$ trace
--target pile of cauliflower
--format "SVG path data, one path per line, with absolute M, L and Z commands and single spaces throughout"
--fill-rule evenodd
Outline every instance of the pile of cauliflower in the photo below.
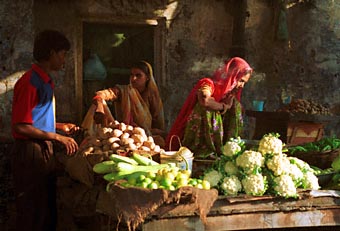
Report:
M 248 195 L 259 196 L 266 194 L 270 194 L 286 198 L 298 198 L 297 188 L 308 189 L 319 189 L 318 178 L 315 176 L 314 171 L 307 163 L 295 157 L 287 156 L 283 151 L 284 145 L 277 134 L 270 133 L 263 136 L 258 146 L 246 151 L 245 142 L 238 137 L 230 139 L 223 147 L 223 155 L 215 162 L 213 166 L 205 171 L 203 178 L 211 183 L 211 187 L 217 188 L 221 194 L 228 195 L 236 195 L 240 193 L 244 193 Z

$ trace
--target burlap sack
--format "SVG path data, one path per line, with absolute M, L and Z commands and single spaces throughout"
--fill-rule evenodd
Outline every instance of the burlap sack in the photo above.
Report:
M 84 184 L 89 187 L 92 187 L 94 183 L 94 173 L 91 166 L 86 157 L 82 152 L 77 152 L 76 154 L 64 160 L 65 166 L 65 170 L 69 175 L 72 179 L 76 180 Z
M 160 217 L 173 208 L 177 208 L 181 205 L 181 211 L 197 213 L 205 224 L 208 212 L 218 196 L 217 190 L 213 189 L 209 190 L 205 190 L 192 187 L 183 187 L 177 190 L 172 191 L 161 189 L 153 189 L 155 190 L 133 187 L 129 188 L 125 188 L 118 185 L 113 185 L 109 192 L 101 192 L 98 198 L 96 208 L 97 212 L 113 217 L 117 222 L 117 231 L 120 222 L 125 223 L 129 230 L 135 230 L 148 216 L 152 215 L 152 217 Z

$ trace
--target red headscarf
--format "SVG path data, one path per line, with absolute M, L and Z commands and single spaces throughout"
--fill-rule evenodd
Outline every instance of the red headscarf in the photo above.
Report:
M 166 139 L 166 148 L 169 149 L 171 137 L 175 135 L 179 137 L 182 141 L 183 137 L 185 128 L 188 118 L 197 102 L 197 92 L 202 86 L 207 85 L 211 86 L 212 92 L 212 97 L 218 102 L 227 94 L 231 92 L 236 86 L 238 81 L 243 77 L 245 73 L 253 70 L 248 63 L 243 59 L 238 57 L 234 57 L 229 60 L 222 65 L 216 70 L 211 78 L 204 78 L 198 81 L 198 82 L 191 91 L 184 104 L 171 129 Z M 171 150 L 178 150 L 179 146 L 179 143 L 174 143 L 174 141 L 171 145 Z M 240 102 L 241 92 L 241 88 L 236 93 L 236 97 Z

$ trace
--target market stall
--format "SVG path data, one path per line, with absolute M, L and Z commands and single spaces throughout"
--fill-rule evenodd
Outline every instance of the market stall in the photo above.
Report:
M 100 128 L 94 136 L 86 138 L 77 154 L 62 161 L 70 178 L 77 181 L 77 187 L 69 182 L 60 190 L 61 200 L 65 207 L 70 206 L 69 210 L 73 217 L 83 213 L 87 216 L 103 216 L 105 221 L 97 224 L 98 230 L 175 230 L 212 230 L 229 230 L 301 227 L 334 226 L 340 225 L 340 192 L 331 188 L 323 189 L 332 179 L 335 186 L 339 187 L 339 179 L 334 178 L 340 168 L 337 163 L 327 182 L 321 182 L 313 168 L 306 162 L 283 152 L 284 144 L 275 134 L 268 134 L 262 137 L 257 146 L 249 147 L 241 138 L 231 138 L 223 148 L 223 155 L 213 160 L 202 161 L 206 171 L 201 171 L 196 162 L 189 171 L 187 163 L 183 168 L 182 162 L 188 163 L 183 151 L 191 151 L 184 147 L 172 154 L 182 158 L 173 158 L 174 163 L 162 162 L 162 155 L 167 152 L 160 149 L 157 156 L 156 150 L 125 149 L 129 147 L 155 146 L 141 130 L 133 128 L 121 128 L 122 124 L 116 123 L 111 127 Z M 121 136 L 129 131 L 136 136 L 124 144 Z M 340 148 L 340 140 L 336 139 L 333 144 Z M 124 130 L 118 134 L 117 127 Z M 157 163 L 152 157 L 160 158 Z

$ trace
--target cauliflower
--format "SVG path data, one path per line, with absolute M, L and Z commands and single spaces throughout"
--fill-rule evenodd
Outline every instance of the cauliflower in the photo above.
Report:
M 241 151 L 242 149 L 241 145 L 243 144 L 243 140 L 242 142 L 239 136 L 238 138 L 235 139 L 231 138 L 223 147 L 222 151 L 225 156 L 227 156 L 231 157 Z
M 209 171 L 204 174 L 203 180 L 205 180 L 209 182 L 211 187 L 216 187 L 221 179 L 222 179 L 222 174 L 216 170 L 213 170 L 213 169 Z
M 229 176 L 231 177 L 226 177 L 224 178 L 222 183 L 221 183 L 220 187 L 226 196 L 227 195 L 235 195 L 242 190 L 242 186 L 240 180 L 235 176 Z
M 315 190 L 320 188 L 318 181 L 318 179 L 312 171 L 309 171 L 304 174 L 304 177 L 302 181 L 303 181 L 303 188 L 308 189 L 315 189 Z
M 228 176 L 229 175 L 236 175 L 240 172 L 239 171 L 236 165 L 231 161 L 227 161 L 224 166 L 224 169 Z
M 241 155 L 236 158 L 236 165 L 242 168 L 246 173 L 250 174 L 254 172 L 257 169 L 263 166 L 264 164 L 264 158 L 261 153 L 255 151 L 249 150 L 245 150 Z
M 267 188 L 267 182 L 265 177 L 261 174 L 253 174 L 245 177 L 241 182 L 244 190 L 247 195 L 252 195 L 261 196 L 266 192 Z
M 290 197 L 297 197 L 297 193 L 295 185 L 293 179 L 288 175 L 282 175 L 275 178 L 274 179 L 274 190 L 277 195 L 287 198 Z
M 297 165 L 302 172 L 305 173 L 310 171 L 314 171 L 313 170 L 310 166 L 309 164 L 302 160 L 295 157 L 286 157 L 289 159 L 290 163 Z
M 283 145 L 282 141 L 277 137 L 280 135 L 269 133 L 271 134 L 264 135 L 262 139 L 260 140 L 259 145 L 258 151 L 262 153 L 263 155 L 268 154 L 281 154 L 282 152 Z
M 286 155 L 281 154 L 277 154 L 268 159 L 266 163 L 266 164 L 269 170 L 271 170 L 275 176 L 279 176 L 287 172 L 289 168 L 290 164 L 290 162 Z
M 298 186 L 302 183 L 301 182 L 304 177 L 304 175 L 300 168 L 296 165 L 291 163 L 289 166 L 289 167 L 287 171 L 288 175 L 291 176 L 296 185 Z

